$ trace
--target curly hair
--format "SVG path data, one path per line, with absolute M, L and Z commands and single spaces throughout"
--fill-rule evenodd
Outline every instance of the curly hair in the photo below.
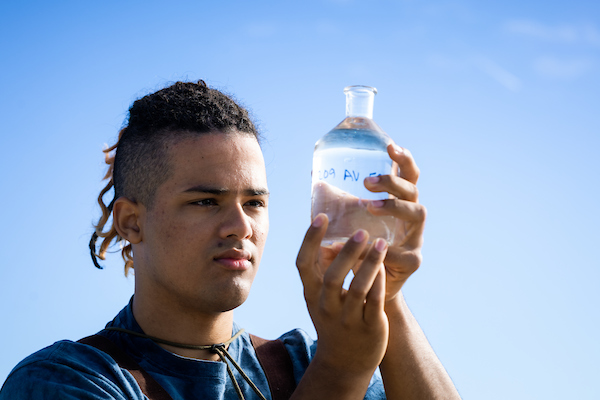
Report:
M 168 179 L 170 172 L 167 145 L 176 141 L 198 135 L 214 132 L 238 132 L 252 135 L 259 141 L 259 135 L 247 111 L 229 96 L 215 89 L 209 88 L 203 80 L 196 82 L 179 82 L 135 101 L 130 108 L 126 125 L 119 133 L 117 143 L 103 151 L 108 170 L 103 179 L 109 181 L 101 191 L 97 200 L 102 212 L 89 244 L 92 261 L 96 267 L 102 269 L 97 259 L 104 260 L 112 241 L 122 246 L 121 252 L 125 265 L 125 276 L 133 266 L 132 246 L 119 236 L 112 222 L 109 228 L 105 230 L 110 218 L 115 200 L 122 196 L 151 208 L 157 188 Z M 114 187 L 114 197 L 107 205 L 104 196 Z M 97 240 L 102 239 L 98 250 Z

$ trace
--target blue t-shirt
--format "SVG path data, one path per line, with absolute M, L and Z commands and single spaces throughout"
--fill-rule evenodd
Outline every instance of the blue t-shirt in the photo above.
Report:
M 120 400 L 141 400 L 145 399 L 136 381 L 128 371 L 120 368 L 112 358 L 91 346 L 65 340 L 56 343 L 33 354 L 22 361 L 12 370 L 0 391 L 0 400 L 36 400 L 40 399 L 83 400 L 115 399 Z M 101 335 L 105 336 L 123 349 L 167 391 L 174 400 L 200 399 L 239 400 L 223 362 L 192 359 L 179 356 L 163 349 L 151 340 L 113 331 L 100 331 Z M 245 332 L 229 345 L 228 351 L 267 399 L 272 399 L 266 378 L 257 358 L 248 334 Z M 289 353 L 292 361 L 295 380 L 299 382 L 316 350 L 316 343 L 302 330 L 293 330 L 280 337 Z M 131 301 L 106 327 L 119 327 L 143 333 L 134 319 Z M 372 378 L 365 400 L 386 399 L 381 378 L 378 372 Z M 246 399 L 256 399 L 256 395 L 236 369 L 232 367 L 236 379 Z M 235 323 L 233 333 L 238 332 L 239 328 Z

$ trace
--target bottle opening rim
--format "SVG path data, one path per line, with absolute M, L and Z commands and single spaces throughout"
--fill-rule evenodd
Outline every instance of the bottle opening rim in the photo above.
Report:
M 346 93 L 350 91 L 357 92 L 372 92 L 373 94 L 377 94 L 377 89 L 374 87 L 369 86 L 365 85 L 352 85 L 344 88 L 344 93 Z

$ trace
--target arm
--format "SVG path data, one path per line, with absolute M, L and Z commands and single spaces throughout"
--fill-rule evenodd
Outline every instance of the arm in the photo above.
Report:
M 461 399 L 447 373 L 438 359 L 417 322 L 408 308 L 401 293 L 401 288 L 408 278 L 421 264 L 421 251 L 426 211 L 424 207 L 418 203 L 418 192 L 416 186 L 419 175 L 419 170 L 409 152 L 394 145 L 390 145 L 387 150 L 391 158 L 399 165 L 401 173 L 399 177 L 389 175 L 366 181 L 365 185 L 370 190 L 378 192 L 387 192 L 397 197 L 368 206 L 374 215 L 393 215 L 403 222 L 403 231 L 399 232 L 400 240 L 389 248 L 384 262 L 386 273 L 386 298 L 385 311 L 389 320 L 390 334 L 386 353 L 380 367 L 388 399 L 414 398 L 423 399 Z
M 381 371 L 387 396 L 390 400 L 403 398 L 414 399 L 461 399 L 446 371 L 432 349 L 419 325 L 408 308 L 401 293 L 393 299 L 387 302 L 385 307 L 390 323 L 390 336 L 386 354 L 380 366 Z

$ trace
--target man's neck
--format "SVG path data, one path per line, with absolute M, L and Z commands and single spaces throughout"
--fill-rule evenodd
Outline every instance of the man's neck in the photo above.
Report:
M 134 295 L 133 302 L 133 315 L 145 334 L 180 344 L 207 345 L 222 343 L 231 338 L 233 326 L 233 311 L 209 314 L 177 305 L 169 305 L 151 300 L 147 301 L 143 296 Z M 219 356 L 207 350 L 201 350 L 187 349 L 169 345 L 156 343 L 161 347 L 168 351 L 185 357 L 208 360 L 219 360 Z

